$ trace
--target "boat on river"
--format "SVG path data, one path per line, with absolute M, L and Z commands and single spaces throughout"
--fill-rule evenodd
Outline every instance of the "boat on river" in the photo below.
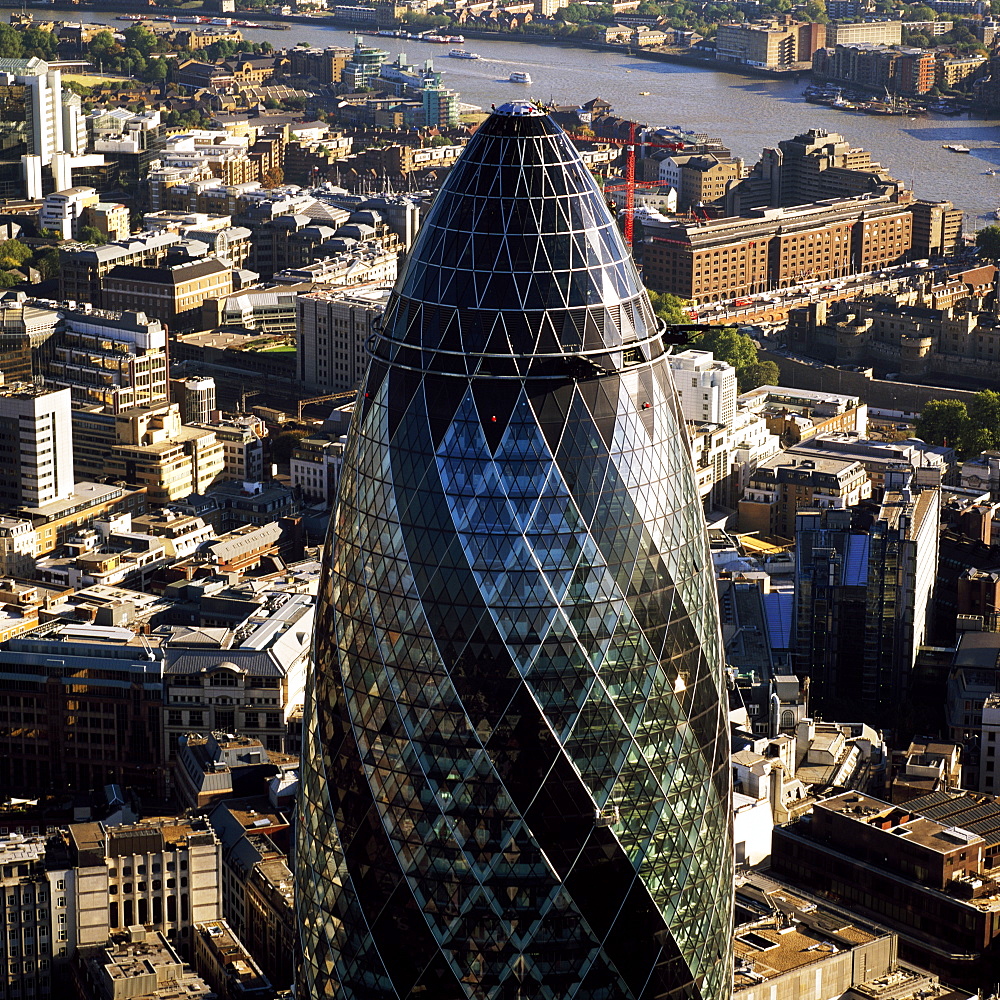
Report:
M 967 154 L 971 153 L 971 149 L 969 147 L 959 144 L 943 144 L 943 148 L 956 153 L 962 153 Z
M 448 54 L 451 58 L 471 60 L 477 60 L 481 58 L 479 54 L 474 52 L 470 52 L 462 49 L 451 49 Z
M 514 71 L 509 74 L 508 82 L 515 83 L 531 84 L 532 82 L 529 72 Z

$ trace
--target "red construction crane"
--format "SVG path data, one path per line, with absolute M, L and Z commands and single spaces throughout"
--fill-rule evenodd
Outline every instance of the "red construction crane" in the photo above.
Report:
M 625 171 L 625 180 L 623 184 L 617 184 L 606 187 L 606 191 L 620 190 L 624 188 L 626 195 L 625 205 L 624 236 L 626 243 L 631 250 L 633 239 L 635 193 L 636 187 L 652 187 L 659 186 L 659 182 L 635 182 L 636 123 L 629 122 L 629 138 L 626 140 L 593 136 L 585 136 L 578 133 L 566 132 L 570 138 L 590 142 L 601 142 L 625 147 L 626 156 Z M 665 148 L 676 152 L 684 148 L 684 142 L 659 143 L 643 141 L 643 145 L 655 148 Z

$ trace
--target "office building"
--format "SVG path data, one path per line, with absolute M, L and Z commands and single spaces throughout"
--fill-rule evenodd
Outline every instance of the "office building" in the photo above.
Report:
M 162 933 L 137 925 L 115 934 L 97 953 L 86 958 L 76 976 L 76 984 L 82 995 L 99 1000 L 177 1000 L 217 1000 L 217 994 L 197 975 L 186 966 L 175 948 Z
M 42 362 L 49 352 L 49 345 L 60 321 L 60 312 L 54 308 L 40 306 L 29 300 L 25 292 L 8 292 L 0 294 L 0 371 L 3 383 L 30 382 L 42 374 Z
M 0 386 L 0 503 L 9 510 L 21 506 L 38 507 L 67 498 L 73 491 L 73 445 L 71 429 L 71 400 L 69 390 L 61 389 L 54 391 L 24 383 Z
M 335 439 L 315 437 L 301 439 L 293 451 L 290 461 L 290 483 L 300 494 L 307 504 L 331 504 L 335 497 L 343 463 L 345 435 Z
M 860 908 L 900 935 L 903 957 L 959 986 L 980 987 L 994 972 L 1000 947 L 1000 932 L 995 919 L 1000 899 L 995 881 L 990 875 L 1000 852 L 1000 805 L 977 796 L 939 791 L 895 805 L 857 791 L 846 791 L 815 803 L 810 817 L 773 830 L 771 865 L 781 879 L 825 895 L 836 894 L 840 906 Z
M 77 946 L 82 948 L 89 943 L 102 945 L 113 935 L 143 924 L 165 935 L 183 954 L 192 955 L 195 924 L 222 919 L 221 878 L 221 844 L 205 818 L 160 817 L 139 822 L 108 825 L 98 822 L 72 823 L 64 836 L 74 874 L 73 887 Z
M 214 379 L 210 377 L 202 376 L 185 378 L 181 383 L 178 394 L 180 398 L 182 420 L 188 424 L 209 423 L 216 408 L 216 385 Z
M 936 488 L 919 489 L 911 486 L 912 470 L 908 470 L 898 490 L 888 483 L 877 520 L 870 530 L 868 608 L 864 645 L 864 667 L 860 697 L 866 715 L 871 718 L 892 718 L 907 709 L 918 650 L 926 640 L 930 607 L 937 571 L 939 536 L 940 490 Z
M 0 914 L 4 959 L 0 964 L 0 995 L 5 997 L 40 998 L 52 995 L 54 960 L 60 948 L 65 955 L 65 945 L 58 942 L 58 927 L 65 933 L 67 913 L 65 894 L 56 888 L 61 883 L 64 890 L 68 872 L 46 865 L 46 837 L 6 833 L 0 837 L 0 888 L 6 903 Z
M 313 627 L 313 599 L 307 595 L 291 595 L 275 592 L 254 595 L 220 592 L 202 597 L 202 619 L 208 627 L 176 630 L 170 638 L 164 672 L 164 700 L 167 705 L 163 728 L 163 758 L 171 762 L 177 758 L 180 739 L 192 732 L 236 733 L 259 741 L 268 752 L 283 750 L 287 719 L 293 707 L 302 703 L 306 660 Z
M 839 45 L 849 45 L 863 42 L 887 45 L 899 45 L 902 40 L 902 22 L 898 20 L 880 20 L 860 22 L 843 22 L 833 21 L 826 25 L 826 47 L 833 48 Z
M 59 298 L 64 301 L 71 300 L 99 307 L 106 305 L 103 297 L 105 280 L 112 269 L 124 265 L 155 267 L 163 261 L 169 251 L 183 242 L 179 233 L 166 230 L 140 234 L 133 238 L 100 246 L 81 243 L 60 245 Z M 121 309 L 134 309 L 135 301 L 122 304 Z
M 45 199 L 39 214 L 39 227 L 55 234 L 61 241 L 79 237 L 82 226 L 87 224 L 86 210 L 99 203 L 99 195 L 93 187 L 75 187 L 49 194 Z
M 9 794 L 33 798 L 57 791 L 89 791 L 114 782 L 151 796 L 162 796 L 166 778 L 159 764 L 159 741 L 162 700 L 162 663 L 158 639 L 135 635 L 130 629 L 108 624 L 114 619 L 110 610 L 98 617 L 97 623 L 52 621 L 25 635 L 9 640 L 0 651 L 0 786 Z M 73 672 L 72 688 L 64 683 L 67 670 Z
M 104 476 L 146 488 L 149 502 L 161 504 L 183 499 L 194 493 L 203 493 L 223 478 L 225 467 L 223 447 L 212 430 L 182 424 L 178 405 L 161 403 L 155 406 L 137 407 L 115 414 L 113 422 L 90 426 L 87 435 L 90 448 L 106 450 L 95 455 Z M 85 420 L 90 414 L 77 409 L 74 413 L 74 435 L 84 435 Z
M 355 389 L 363 377 L 369 360 L 368 343 L 384 311 L 391 290 L 385 286 L 353 290 L 344 289 L 316 290 L 298 296 L 298 323 L 296 339 L 296 358 L 298 378 L 305 387 L 323 393 L 333 393 Z
M 264 458 L 264 438 L 268 435 L 263 420 L 254 415 L 241 414 L 221 416 L 217 414 L 212 423 L 197 425 L 203 429 L 212 431 L 223 448 L 224 470 L 225 478 L 243 483 L 258 483 L 270 477 L 266 474 Z
M 716 360 L 710 351 L 690 349 L 673 354 L 669 360 L 685 421 L 713 423 L 728 426 L 732 424 L 736 410 L 737 384 L 735 369 L 726 362 Z
M 452 128 L 460 124 L 460 93 L 438 85 L 436 86 L 426 86 L 420 93 L 422 104 L 425 127 Z
M 272 985 L 224 919 L 217 919 L 200 923 L 195 927 L 193 957 L 193 963 L 196 970 L 214 990 L 219 1000 L 273 1000 L 275 991 Z
M 742 532 L 759 532 L 762 537 L 792 539 L 795 531 L 796 517 L 800 511 L 811 508 L 850 508 L 871 497 L 871 482 L 862 464 L 856 460 L 820 457 L 802 458 L 782 453 L 762 463 L 751 473 L 747 491 L 739 503 L 739 525 Z
M 845 508 L 806 509 L 797 515 L 795 523 L 796 551 L 793 630 L 794 634 L 794 664 L 798 674 L 810 677 L 810 697 L 825 717 L 840 717 L 856 711 L 863 670 L 863 657 L 858 655 L 858 637 L 864 634 L 868 593 L 870 538 L 867 532 L 851 528 L 851 512 Z
M 351 56 L 351 50 L 337 46 L 317 47 L 297 46 L 288 50 L 289 64 L 285 75 L 311 77 L 323 84 L 340 84 L 343 69 Z
M 704 206 L 720 202 L 733 184 L 739 181 L 743 172 L 743 161 L 707 152 L 702 153 L 670 155 L 659 162 L 659 180 L 674 189 L 677 194 L 677 209 L 683 212 L 700 209 Z
M 911 208 L 913 219 L 912 250 L 913 256 L 918 259 L 952 255 L 959 243 L 961 238 L 963 213 L 949 201 L 935 202 L 917 200 L 912 203 Z
M 14 199 L 40 199 L 50 191 L 70 188 L 72 159 L 86 150 L 86 133 L 79 96 L 62 90 L 60 70 L 52 68 L 40 58 L 0 58 L 0 119 L 3 123 L 4 137 L 0 154 L 0 197 Z
M 233 290 L 233 270 L 229 264 L 216 257 L 168 266 L 152 267 L 140 265 L 119 265 L 110 270 L 103 282 L 103 302 L 109 309 L 137 309 L 167 324 L 171 329 L 184 328 L 197 328 L 202 312 L 202 304 L 205 299 L 229 295 Z
M 158 405 L 166 402 L 167 384 L 167 348 L 166 331 L 158 319 L 149 319 L 143 312 L 122 312 L 99 310 L 85 305 L 78 309 L 67 309 L 62 312 L 63 328 L 55 338 L 43 367 L 46 384 L 68 388 L 75 404 L 100 404 L 114 414 L 138 406 Z
M 839 134 L 814 128 L 781 142 L 775 147 L 764 149 L 760 160 L 743 179 L 729 188 L 726 201 L 727 213 L 735 215 L 753 215 L 753 209 L 767 207 L 790 207 L 877 194 L 894 194 L 901 186 L 866 150 L 854 147 Z
M 94 482 L 76 481 L 69 496 L 40 506 L 22 506 L 17 516 L 30 522 L 37 537 L 37 555 L 45 556 L 66 543 L 82 529 L 89 529 L 96 520 L 108 520 L 122 514 L 139 515 L 146 512 L 147 504 L 145 488 L 134 489 Z
M 388 58 L 389 53 L 363 43 L 359 36 L 349 58 L 340 69 L 342 83 L 346 92 L 356 92 L 372 85 L 378 79 L 382 66 Z
M 353 474 L 341 483 L 316 630 L 316 670 L 307 693 L 296 863 L 304 964 L 297 984 L 302 997 L 550 995 L 562 998 L 662 996 L 723 1000 L 732 988 L 732 863 L 728 723 L 717 600 L 690 452 L 657 321 L 620 234 L 590 173 L 560 128 L 535 104 L 503 104 L 480 126 L 435 199 L 378 330 L 346 446 Z
M 779 21 L 744 23 L 722 23 L 718 25 L 716 40 L 716 59 L 721 62 L 735 63 L 766 68 L 786 67 L 798 63 L 811 61 L 814 52 L 824 44 L 826 26 L 822 24 L 797 22 L 787 15 Z
M 912 242 L 912 216 L 908 205 L 899 204 L 890 195 L 876 195 L 866 199 L 844 199 L 795 207 L 754 209 L 752 216 L 700 221 L 646 219 L 642 224 L 649 241 L 644 246 L 644 276 L 650 288 L 697 302 L 714 301 L 790 286 L 802 281 L 832 279 L 856 273 L 866 273 L 904 260 Z

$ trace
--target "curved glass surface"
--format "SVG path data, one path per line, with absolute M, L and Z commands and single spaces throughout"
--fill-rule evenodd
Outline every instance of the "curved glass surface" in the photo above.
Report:
M 337 507 L 330 529 L 308 703 L 296 854 L 302 949 L 301 996 L 370 1000 L 393 998 L 722 999 L 731 990 L 732 860 L 727 720 L 715 587 L 687 440 L 669 373 L 644 292 L 585 169 L 555 125 L 530 105 L 511 105 L 490 116 L 447 181 L 393 297 L 350 431 Z M 518 311 L 508 299 L 442 300 L 444 285 L 415 271 L 439 269 L 430 262 L 481 242 L 477 225 L 453 229 L 451 206 L 474 198 L 513 162 L 515 175 L 561 172 L 564 190 L 580 190 L 592 215 L 585 241 L 599 256 L 578 258 L 585 279 L 564 286 L 555 271 L 532 270 L 535 287 L 615 288 L 614 294 L 579 307 L 601 313 L 624 303 L 646 322 L 643 351 L 621 350 L 621 327 L 601 329 L 599 364 L 579 371 L 576 360 L 539 366 L 533 343 L 487 341 L 500 375 L 455 365 L 437 335 L 472 311 L 485 328 Z M 574 231 L 522 223 L 523 245 L 554 246 L 574 261 Z M 564 305 L 543 309 L 546 330 L 568 330 Z M 517 180 L 544 202 L 548 183 L 531 176 Z M 556 337 L 552 354 L 577 352 Z

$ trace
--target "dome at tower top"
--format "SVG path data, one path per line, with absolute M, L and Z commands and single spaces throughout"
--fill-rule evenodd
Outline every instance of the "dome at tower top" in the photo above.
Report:
M 657 323 L 627 247 L 593 177 L 564 131 L 541 109 L 527 101 L 500 105 L 481 125 L 450 172 L 425 221 L 386 312 L 376 352 L 381 358 L 425 370 L 471 374 L 468 356 L 514 359 L 592 356 L 603 370 L 620 369 L 624 350 L 638 360 L 648 360 L 662 352 Z

